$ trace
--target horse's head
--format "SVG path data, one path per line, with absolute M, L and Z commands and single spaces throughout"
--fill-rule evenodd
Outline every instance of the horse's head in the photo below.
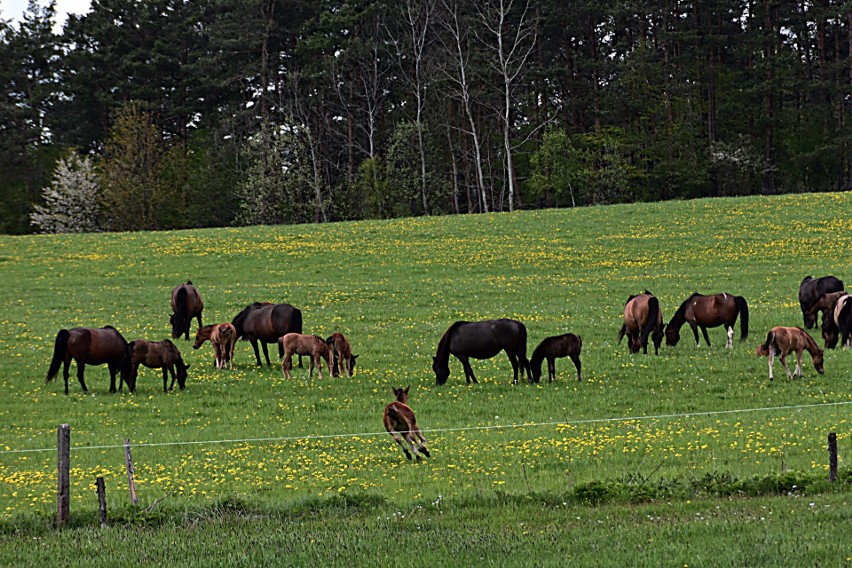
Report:
M 824 350 L 818 350 L 816 354 L 813 355 L 813 363 L 815 368 L 819 374 L 824 374 Z
M 676 346 L 680 339 L 680 331 L 678 327 L 669 322 L 666 326 L 665 330 L 665 334 L 666 342 L 667 346 Z
M 436 382 L 438 386 L 445 384 L 450 374 L 448 362 L 440 363 L 437 357 L 433 357 L 433 363 L 432 367 L 434 372 L 436 376 Z
M 175 366 L 176 370 L 176 378 L 178 385 L 181 390 L 185 389 L 186 384 L 186 380 L 188 376 L 188 369 L 190 366 L 189 364 L 185 364 L 181 357 L 176 362 Z
M 407 405 L 408 401 L 408 396 L 410 385 L 404 388 L 392 388 L 396 401 Z
M 357 355 L 352 354 L 349 360 L 349 375 L 350 377 L 354 375 L 354 369 L 356 365 L 356 362 L 358 355 Z
M 839 339 L 839 329 L 834 323 L 832 316 L 824 318 L 821 330 L 822 332 L 822 336 L 825 342 L 825 347 L 832 349 L 836 347 Z
M 211 324 L 206 326 L 200 327 L 197 331 L 193 345 L 193 349 L 199 349 L 204 342 L 210 340 L 213 327 Z
M 804 311 L 803 316 L 804 324 L 806 329 L 811 329 L 815 326 L 817 318 L 817 312 L 809 310 L 805 312 Z

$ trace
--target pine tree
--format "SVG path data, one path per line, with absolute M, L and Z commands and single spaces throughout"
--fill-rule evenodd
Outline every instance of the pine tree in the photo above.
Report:
M 81 156 L 75 151 L 71 151 L 68 156 L 59 160 L 50 186 L 43 188 L 42 195 L 45 205 L 35 205 L 30 217 L 31 225 L 42 233 L 64 233 L 95 232 L 100 230 L 98 198 L 99 188 L 93 164 L 89 156 Z

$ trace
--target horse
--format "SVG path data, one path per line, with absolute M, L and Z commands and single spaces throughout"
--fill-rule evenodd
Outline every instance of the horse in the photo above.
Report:
M 841 347 L 850 347 L 850 336 L 852 333 L 852 296 L 847 294 L 837 299 L 834 308 L 833 318 L 838 330 L 840 337 L 840 343 Z
M 582 340 L 580 336 L 571 333 L 567 333 L 562 335 L 545 338 L 534 350 L 530 359 L 530 370 L 533 381 L 537 383 L 540 382 L 542 361 L 546 358 L 548 365 L 548 378 L 550 383 L 556 378 L 555 363 L 556 357 L 570 357 L 577 369 L 577 380 L 581 382 L 581 368 L 580 353 L 582 345 Z
M 315 366 L 319 369 L 319 379 L 323 379 L 322 368 L 322 359 L 326 361 L 330 376 L 332 375 L 331 349 L 323 338 L 315 335 L 305 335 L 298 333 L 288 333 L 278 339 L 279 350 L 282 354 L 282 370 L 285 378 L 293 379 L 290 371 L 292 364 L 291 358 L 294 354 L 310 356 L 310 365 L 309 378 L 311 378 Z
M 526 370 L 529 383 L 533 384 L 529 372 L 529 362 L 526 357 L 527 331 L 525 325 L 516 320 L 503 318 L 476 322 L 458 321 L 452 324 L 443 335 L 438 344 L 432 367 L 435 373 L 438 386 L 445 384 L 450 374 L 449 363 L 449 355 L 454 355 L 462 363 L 467 383 L 478 383 L 469 362 L 470 357 L 481 360 L 495 357 L 500 351 L 505 351 L 513 367 L 513 384 L 517 384 L 519 367 L 522 373 Z
M 68 384 L 70 364 L 72 357 L 77 365 L 77 376 L 84 394 L 89 394 L 84 379 L 85 365 L 98 365 L 107 364 L 110 374 L 110 393 L 116 392 L 115 379 L 119 371 L 122 381 L 127 381 L 130 387 L 130 369 L 127 353 L 128 344 L 122 335 L 112 326 L 106 326 L 102 328 L 83 328 L 61 329 L 56 336 L 53 356 L 45 380 L 46 384 L 58 373 L 60 366 L 64 364 L 63 373 L 65 384 L 65 395 L 69 394 Z
M 821 333 L 824 340 L 826 349 L 834 349 L 837 345 L 840 334 L 837 324 L 834 317 L 834 311 L 832 310 L 829 315 L 824 315 L 821 327 Z
M 791 327 L 775 326 L 768 332 L 765 342 L 756 348 L 756 356 L 768 356 L 769 372 L 769 379 L 773 381 L 773 370 L 774 356 L 780 354 L 781 361 L 789 379 L 793 379 L 797 375 L 802 378 L 802 353 L 805 349 L 811 354 L 814 366 L 818 373 L 824 374 L 824 354 L 813 339 L 804 329 L 797 327 Z M 786 356 L 791 351 L 795 351 L 797 358 L 797 365 L 792 375 L 786 363 Z
M 745 298 L 724 293 L 709 295 L 694 293 L 682 303 L 665 328 L 666 344 L 673 347 L 680 341 L 680 328 L 686 323 L 690 324 L 696 343 L 696 347 L 700 345 L 698 331 L 700 327 L 707 346 L 711 345 L 706 328 L 724 326 L 727 333 L 727 339 L 726 348 L 733 349 L 734 324 L 739 316 L 741 329 L 740 341 L 746 341 L 748 334 L 749 312 Z
M 129 343 L 127 350 L 131 368 L 131 382 L 127 382 L 131 392 L 135 392 L 136 381 L 140 364 L 153 369 L 162 368 L 163 390 L 167 392 L 173 389 L 176 380 L 181 391 L 185 388 L 189 364 L 185 364 L 177 347 L 168 339 L 156 342 L 138 339 Z M 171 374 L 172 380 L 171 385 L 167 388 L 168 374 Z
M 203 301 L 197 290 L 188 279 L 187 284 L 183 284 L 174 288 L 171 293 L 171 306 L 173 313 L 170 318 L 172 329 L 171 335 L 175 339 L 185 334 L 185 339 L 189 341 L 189 334 L 192 317 L 196 317 L 199 328 L 202 324 Z
M 403 389 L 392 388 L 396 400 L 387 405 L 384 411 L 383 422 L 387 431 L 402 449 L 407 459 L 411 460 L 412 456 L 405 444 L 407 440 L 418 463 L 422 461 L 421 453 L 427 457 L 432 457 L 425 445 L 426 440 L 416 423 L 415 413 L 408 405 L 408 399 L 409 385 Z
M 357 355 L 353 355 L 350 343 L 344 335 L 338 332 L 335 332 L 325 340 L 332 352 L 333 358 L 333 362 L 332 377 L 338 377 L 340 372 L 340 367 L 342 367 L 346 375 L 353 376 L 356 363 Z
M 807 276 L 801 281 L 799 289 L 798 296 L 805 326 L 808 329 L 813 328 L 816 322 L 816 315 L 808 317 L 808 312 L 811 307 L 817 300 L 821 296 L 828 293 L 844 290 L 844 285 L 842 281 L 833 276 L 826 276 L 814 279 L 812 276 Z
M 822 312 L 823 320 L 823 324 L 827 318 L 832 319 L 835 305 L 838 299 L 848 293 L 844 290 L 840 291 L 832 292 L 821 295 L 809 308 L 805 316 L 805 321 L 812 321 L 816 324 L 818 314 Z
M 229 369 L 233 369 L 233 356 L 237 337 L 237 333 L 233 325 L 228 322 L 224 323 L 204 326 L 198 329 L 192 349 L 199 349 L 205 341 L 211 341 L 214 351 L 214 364 L 216 368 L 221 370 L 227 366 Z
M 288 333 L 302 333 L 302 314 L 300 310 L 289 304 L 277 304 L 254 302 L 242 310 L 231 322 L 237 333 L 237 338 L 250 341 L 255 353 L 258 367 L 262 365 L 257 342 L 260 342 L 267 364 L 271 365 L 268 353 L 267 344 L 278 343 L 279 338 Z M 284 355 L 279 342 L 279 357 Z
M 658 299 L 647 290 L 641 295 L 630 295 L 624 306 L 624 323 L 618 334 L 618 344 L 627 334 L 630 353 L 638 353 L 641 347 L 645 355 L 647 352 L 648 336 L 651 335 L 657 355 L 663 336 L 663 318 Z

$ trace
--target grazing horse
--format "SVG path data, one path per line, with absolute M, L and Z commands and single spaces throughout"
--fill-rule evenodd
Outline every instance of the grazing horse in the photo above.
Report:
M 826 276 L 814 279 L 812 276 L 807 276 L 802 281 L 799 288 L 798 296 L 803 317 L 805 327 L 809 329 L 814 327 L 816 320 L 816 315 L 809 316 L 808 313 L 813 304 L 823 295 L 832 292 L 844 290 L 844 285 L 842 281 L 833 276 Z
M 258 367 L 262 365 L 257 342 L 260 342 L 267 364 L 271 365 L 268 353 L 267 345 L 278 342 L 279 338 L 288 333 L 302 333 L 302 314 L 300 310 L 288 304 L 276 304 L 255 302 L 242 310 L 231 322 L 237 333 L 237 337 L 250 341 L 255 353 Z M 284 355 L 279 342 L 279 357 Z
M 527 331 L 525 325 L 516 320 L 506 318 L 474 322 L 458 321 L 452 324 L 443 335 L 438 344 L 432 367 L 435 373 L 437 385 L 445 385 L 450 373 L 448 356 L 453 355 L 463 364 L 467 384 L 478 383 L 469 362 L 469 358 L 486 359 L 494 357 L 501 351 L 505 351 L 513 367 L 513 385 L 518 383 L 519 367 L 522 373 L 526 370 L 529 383 L 533 383 L 529 374 L 529 362 L 526 357 Z
M 319 369 L 319 379 L 323 379 L 322 368 L 322 359 L 326 361 L 330 376 L 332 372 L 331 349 L 322 337 L 314 335 L 305 335 L 298 333 L 287 333 L 278 340 L 279 346 L 279 352 L 282 352 L 282 370 L 285 378 L 293 379 L 290 370 L 292 366 L 291 358 L 293 354 L 310 356 L 310 365 L 309 378 L 311 378 L 315 366 Z
M 170 322 L 172 326 L 172 337 L 175 338 L 185 335 L 185 339 L 189 341 L 189 334 L 192 317 L 197 318 L 198 326 L 202 326 L 203 301 L 197 290 L 188 279 L 187 283 L 176 287 L 172 290 L 171 297 L 171 306 L 173 313 L 170 318 Z
M 233 325 L 228 322 L 224 323 L 204 326 L 197 331 L 193 348 L 198 350 L 205 341 L 210 341 L 214 350 L 214 363 L 216 368 L 221 370 L 227 366 L 229 369 L 233 369 L 233 356 L 237 337 L 237 333 Z
M 824 340 L 826 349 L 834 349 L 837 345 L 840 334 L 834 315 L 833 309 L 829 314 L 824 316 L 821 328 L 821 333 Z
M 350 343 L 344 335 L 337 331 L 325 340 L 332 352 L 333 360 L 332 376 L 338 378 L 341 366 L 346 375 L 353 376 L 356 363 L 357 355 L 353 355 Z
M 741 332 L 740 341 L 747 339 L 748 334 L 749 312 L 746 300 L 742 297 L 724 293 L 711 295 L 705 295 L 694 293 L 682 303 L 665 328 L 666 342 L 668 346 L 674 346 L 680 341 L 680 328 L 686 323 L 690 324 L 696 343 L 696 347 L 700 345 L 698 331 L 699 327 L 709 348 L 710 344 L 707 328 L 724 326 L 727 333 L 727 339 L 726 348 L 733 349 L 734 322 L 740 317 Z
M 780 358 L 788 377 L 792 379 L 797 375 L 802 377 L 802 353 L 805 349 L 811 354 L 815 368 L 820 374 L 824 374 L 824 355 L 810 335 L 803 328 L 778 326 L 773 328 L 767 333 L 766 341 L 756 349 L 756 356 L 768 356 L 769 372 L 769 379 L 773 381 L 773 372 L 774 356 L 780 353 Z M 797 358 L 797 365 L 792 375 L 786 363 L 786 356 L 791 351 L 795 351 Z
M 69 393 L 68 385 L 70 361 L 73 357 L 77 365 L 77 376 L 84 394 L 89 394 L 84 379 L 85 364 L 98 365 L 107 364 L 110 374 L 110 393 L 116 392 L 115 377 L 119 371 L 121 381 L 127 381 L 130 387 L 130 368 L 127 353 L 128 344 L 121 334 L 111 326 L 100 328 L 85 328 L 61 329 L 56 336 L 53 356 L 47 374 L 45 382 L 49 382 L 58 373 L 60 366 L 64 364 L 63 373 L 65 384 L 65 395 Z
M 396 400 L 385 407 L 383 421 L 386 429 L 404 452 L 407 459 L 411 460 L 412 456 L 405 444 L 407 440 L 418 462 L 422 461 L 421 453 L 427 457 L 432 457 L 425 445 L 426 440 L 416 423 L 414 411 L 408 405 L 408 399 L 409 385 L 403 389 L 392 388 Z
M 629 296 L 624 308 L 624 323 L 619 332 L 618 337 L 619 344 L 625 333 L 628 337 L 629 349 L 631 353 L 638 353 L 641 348 L 646 355 L 647 353 L 648 336 L 651 335 L 657 355 L 663 336 L 663 318 L 658 299 L 646 289 L 643 294 Z
M 832 319 L 835 306 L 838 299 L 848 294 L 844 289 L 840 291 L 832 292 L 821 295 L 811 306 L 805 315 L 805 320 L 816 323 L 818 314 L 822 312 L 823 324 L 827 318 Z
M 185 388 L 189 364 L 185 364 L 177 347 L 168 339 L 156 342 L 139 339 L 131 342 L 128 346 L 128 354 L 131 366 L 131 380 L 128 384 L 131 392 L 135 392 L 136 381 L 140 364 L 153 369 L 162 368 L 164 393 L 173 389 L 176 380 L 181 391 Z M 168 374 L 171 374 L 172 380 L 171 385 L 167 388 Z
M 850 335 L 852 335 L 852 296 L 847 294 L 837 299 L 834 308 L 833 318 L 837 328 L 840 338 L 840 343 L 841 347 L 850 347 Z
M 542 361 L 546 358 L 548 365 L 548 378 L 550 383 L 556 378 L 555 359 L 559 357 L 570 357 L 577 369 L 577 380 L 581 382 L 581 368 L 580 353 L 582 345 L 582 340 L 580 336 L 570 333 L 546 338 L 535 348 L 530 359 L 530 370 L 533 381 L 537 383 L 540 382 Z

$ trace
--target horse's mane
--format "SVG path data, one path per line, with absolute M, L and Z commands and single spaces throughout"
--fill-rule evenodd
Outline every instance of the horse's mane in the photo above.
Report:
M 688 298 L 684 300 L 673 315 L 669 323 L 676 325 L 682 325 L 685 320 L 685 312 L 689 303 L 693 299 L 698 296 L 703 296 L 699 293 L 694 291 Z
M 249 312 L 255 309 L 261 305 L 259 302 L 255 302 L 247 306 L 240 312 L 234 317 L 231 323 L 237 330 L 240 334 L 244 326 L 244 324 Z
M 439 360 L 449 359 L 449 341 L 452 335 L 460 326 L 469 323 L 468 321 L 456 321 L 445 331 L 438 343 L 436 355 L 436 359 Z
M 811 335 L 807 331 L 800 327 L 796 327 L 803 333 L 807 344 L 807 349 L 812 355 L 820 351 L 818 345 Z

